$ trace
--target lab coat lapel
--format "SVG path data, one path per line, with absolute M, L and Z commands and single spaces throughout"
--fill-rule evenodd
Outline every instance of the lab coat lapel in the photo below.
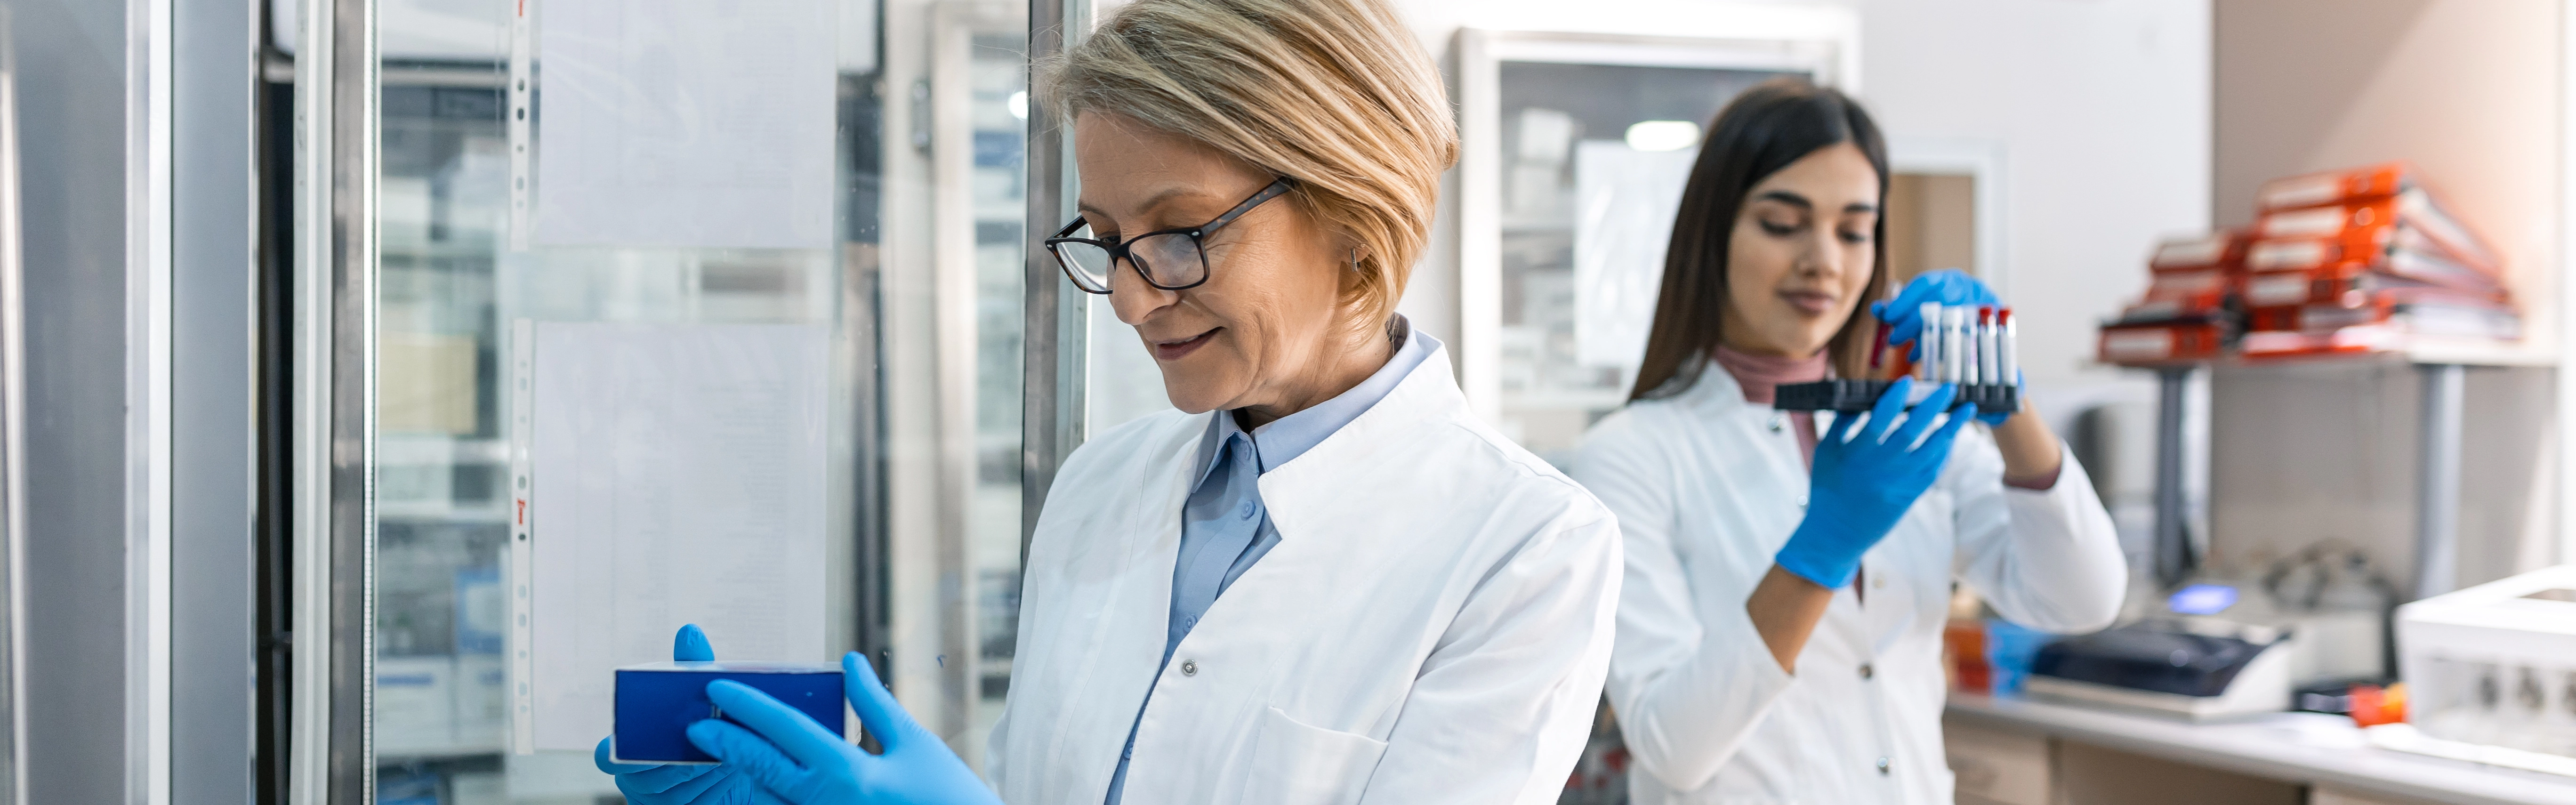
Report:
M 1066 524 L 1057 530 L 1096 538 L 1076 541 L 1062 567 L 1070 594 L 1058 599 L 1075 611 L 1025 613 L 1053 624 L 1087 623 L 1090 628 L 1065 631 L 1062 639 L 1038 635 L 1051 641 L 1050 660 L 1076 662 L 1070 684 L 1035 698 L 1062 709 L 1049 719 L 1057 728 L 1044 739 L 1046 760 L 1028 765 L 1054 777 L 1037 790 L 1088 791 L 1086 802 L 1103 798 L 1128 732 L 1151 692 L 1166 640 L 1172 577 L 1181 531 L 1181 507 L 1191 482 L 1198 442 L 1204 438 L 1209 414 L 1177 418 L 1138 459 L 1155 470 L 1149 473 L 1060 479 L 1080 486 L 1063 490 L 1098 502 L 1063 501 L 1071 512 L 1091 511 L 1093 516 L 1074 515 L 1097 525 Z M 1122 483 L 1123 489 L 1091 486 L 1101 482 Z M 1029 677 L 1034 684 L 1045 684 L 1046 674 Z
M 1258 482 L 1273 524 L 1282 538 L 1278 550 L 1332 550 L 1332 543 L 1360 536 L 1354 530 L 1318 527 L 1325 516 L 1339 510 L 1378 473 L 1413 471 L 1404 457 L 1384 454 L 1397 437 L 1421 426 L 1428 419 L 1464 411 L 1464 399 L 1453 381 L 1445 346 L 1424 359 L 1384 398 L 1296 459 L 1263 474 Z M 1236 584 L 1251 580 L 1249 573 Z

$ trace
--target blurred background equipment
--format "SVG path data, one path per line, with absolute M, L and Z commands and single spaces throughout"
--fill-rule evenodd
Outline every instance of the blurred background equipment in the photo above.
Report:
M 2405 604 L 2397 613 L 2398 660 L 2408 685 L 2408 721 L 2427 738 L 2466 744 L 2502 747 L 2562 757 L 2576 770 L 2576 565 L 2561 565 Z

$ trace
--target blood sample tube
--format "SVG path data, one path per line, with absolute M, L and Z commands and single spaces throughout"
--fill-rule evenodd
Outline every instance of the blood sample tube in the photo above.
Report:
M 1923 303 L 1918 310 L 1918 319 L 1921 325 L 1916 339 L 1921 357 L 1922 380 L 1931 383 L 1946 382 L 1942 332 L 1946 320 L 1942 311 L 1943 306 L 1937 303 Z
M 1980 306 L 1977 315 L 1977 355 L 1979 364 L 1978 375 L 1981 383 L 1992 385 L 2005 382 L 2000 375 L 1999 355 L 2000 347 L 2000 329 L 1995 317 L 1997 309 L 1993 306 Z
M 2017 359 L 2017 325 L 2009 307 L 1998 310 L 1997 319 L 2000 330 L 1998 356 L 1999 373 L 1997 382 L 2007 385 L 2018 385 L 2020 376 Z

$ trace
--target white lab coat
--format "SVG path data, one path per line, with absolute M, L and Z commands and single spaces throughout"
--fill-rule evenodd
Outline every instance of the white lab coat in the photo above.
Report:
M 2006 618 L 2034 628 L 2064 632 L 2094 631 L 2112 622 L 2124 591 L 2125 568 L 2112 525 L 2083 470 L 2069 455 L 2053 488 L 2044 492 L 2004 488 L 2001 457 L 1988 433 L 1974 425 L 1961 431 L 1942 475 L 1862 561 L 1865 599 L 1840 589 L 1788 675 L 1779 666 L 1747 616 L 1746 601 L 1803 515 L 1810 477 L 1786 416 L 1742 399 L 1739 384 L 1722 368 L 1711 364 L 1694 387 L 1670 399 L 1635 402 L 1599 422 L 1582 449 L 1572 474 L 1613 509 L 1622 526 L 1626 567 L 1609 694 L 1631 755 L 1630 796 L 1634 803 L 1950 803 L 1954 789 L 1940 734 L 1944 697 L 1941 636 L 1954 575 L 1974 587 Z
M 1444 350 L 1427 358 L 1377 404 L 1303 455 L 1260 476 L 1259 489 L 1282 541 L 1224 592 L 1177 648 L 1159 676 L 1183 508 L 1208 415 L 1170 412 L 1118 427 L 1077 449 L 1056 478 L 1030 547 L 1010 696 L 989 744 L 988 773 L 1007 803 L 1100 805 L 1132 723 L 1136 742 L 1122 800 L 1129 805 L 1224 803 L 1551 803 L 1558 796 L 1585 742 L 1609 658 L 1621 571 L 1616 523 L 1604 506 L 1569 479 L 1474 418 L 1457 388 Z

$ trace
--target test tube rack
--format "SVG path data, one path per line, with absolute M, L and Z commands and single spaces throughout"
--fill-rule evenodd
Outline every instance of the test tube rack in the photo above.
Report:
M 1823 381 L 1776 386 L 1774 409 L 1786 411 L 1829 411 L 1853 413 L 1871 410 L 1893 381 L 1836 379 Z M 1958 386 L 1954 405 L 1975 403 L 1982 412 L 2019 410 L 2019 385 L 1995 384 L 1966 384 Z M 1908 401 L 1909 408 L 1931 391 L 1933 386 L 1918 380 L 1915 386 L 1916 399 Z
M 2019 382 L 1994 383 L 1997 379 L 2018 378 L 2017 329 L 2010 308 L 1994 305 L 1949 305 L 1925 302 L 1917 309 L 1922 334 L 1905 344 L 1916 346 L 1912 353 L 1888 342 L 1892 328 L 1885 322 L 1879 324 L 1868 364 L 1872 375 L 1884 370 L 1916 378 L 1907 407 L 1919 405 L 1939 384 L 1957 384 L 1953 405 L 1974 403 L 1983 412 L 2020 410 Z M 1893 383 L 1893 379 L 1831 379 L 1818 382 L 1778 385 L 1773 404 L 1776 410 L 1867 412 Z

